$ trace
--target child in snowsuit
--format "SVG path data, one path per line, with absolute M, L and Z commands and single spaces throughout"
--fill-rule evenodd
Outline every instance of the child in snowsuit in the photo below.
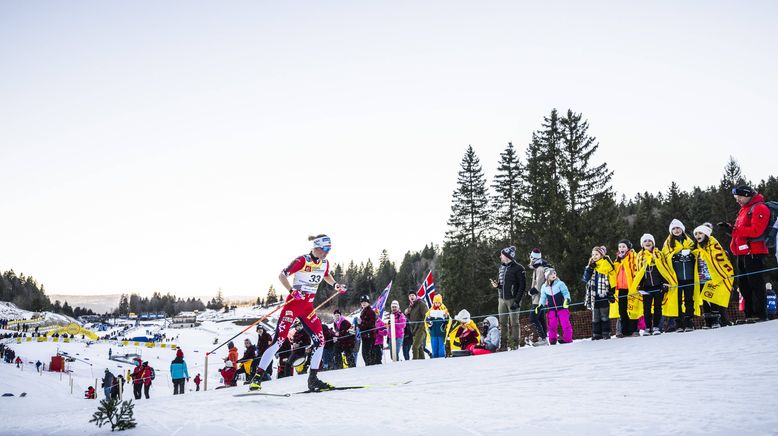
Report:
M 376 315 L 375 330 L 375 336 L 373 352 L 373 357 L 372 359 L 374 364 L 382 364 L 384 344 L 388 333 L 386 325 L 380 317 L 380 312 L 376 307 L 374 311 Z
M 445 357 L 445 339 L 449 331 L 450 323 L 450 316 L 446 307 L 443 303 L 442 296 L 438 294 L 433 299 L 433 305 L 426 313 L 425 319 L 430 338 L 430 342 L 432 349 L 432 358 L 436 358 Z
M 94 387 L 93 386 L 89 386 L 87 390 L 85 392 L 85 398 L 88 399 L 96 399 L 96 391 Z
M 545 281 L 540 291 L 539 307 L 535 310 L 539 312 L 539 308 L 544 306 L 548 312 L 547 320 L 548 324 L 548 338 L 551 345 L 557 344 L 557 329 L 560 325 L 563 332 L 563 336 L 559 343 L 568 343 L 572 342 L 573 332 L 569 319 L 569 315 L 570 293 L 565 283 L 558 279 L 556 271 L 552 268 L 545 269 Z
M 484 329 L 486 333 L 482 338 L 482 342 L 477 345 L 470 345 L 469 349 L 473 355 L 491 354 L 496 351 L 500 346 L 500 341 L 501 333 L 499 327 L 497 318 L 490 316 L 484 320 Z

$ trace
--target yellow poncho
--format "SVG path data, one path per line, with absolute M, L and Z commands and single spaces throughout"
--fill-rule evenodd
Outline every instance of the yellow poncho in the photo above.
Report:
M 693 252 L 697 256 L 698 260 L 695 264 L 695 276 L 699 278 L 699 260 L 703 260 L 707 266 L 711 279 L 703 285 L 701 293 L 699 280 L 695 280 L 695 295 L 699 293 L 702 300 L 708 301 L 719 306 L 727 307 L 729 303 L 731 291 L 733 287 L 733 283 L 734 269 L 724 249 L 716 239 L 711 236 L 705 247 L 698 246 Z
M 686 235 L 682 243 L 676 242 L 671 249 L 670 243 L 673 236 L 671 234 L 665 241 L 662 249 L 662 253 L 667 261 L 669 266 L 669 272 L 674 278 L 676 285 L 670 288 L 666 294 L 663 305 L 663 315 L 670 317 L 675 317 L 679 316 L 677 278 L 676 272 L 672 266 L 672 257 L 684 250 L 689 250 L 694 253 L 695 244 L 693 240 Z M 701 312 L 702 299 L 700 295 L 698 284 L 695 284 L 693 296 L 694 300 L 694 316 L 700 316 Z M 685 307 L 683 307 L 681 313 L 685 313 Z M 696 267 L 696 258 L 695 260 L 695 269 Z
M 644 249 L 637 254 L 636 271 L 633 281 L 630 288 L 630 294 L 638 292 L 638 288 L 644 276 L 648 266 L 654 265 L 662 276 L 668 283 L 671 288 L 677 287 L 677 282 L 674 274 L 671 273 L 672 267 L 668 264 L 668 260 L 658 248 L 655 248 L 652 253 Z M 668 301 L 667 293 L 663 300 L 663 313 Z M 676 315 L 667 315 L 670 316 L 677 316 L 677 297 L 676 299 Z

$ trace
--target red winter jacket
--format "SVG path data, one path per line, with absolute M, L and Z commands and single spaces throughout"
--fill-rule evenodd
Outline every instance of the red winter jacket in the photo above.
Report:
M 760 237 L 766 229 L 769 222 L 770 214 L 769 208 L 764 204 L 756 204 L 764 202 L 764 198 L 761 194 L 757 194 L 750 202 L 741 207 L 737 218 L 733 227 L 730 249 L 733 255 L 762 254 L 767 254 L 768 250 L 764 241 L 751 241 L 751 239 Z M 748 216 L 752 206 L 754 206 L 753 214 Z

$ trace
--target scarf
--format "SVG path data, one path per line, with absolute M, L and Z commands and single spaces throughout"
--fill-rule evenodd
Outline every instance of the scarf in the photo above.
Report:
M 671 273 L 672 267 L 668 264 L 668 260 L 659 249 L 655 248 L 652 253 L 644 249 L 637 254 L 636 267 L 636 271 L 630 289 L 630 293 L 634 293 L 638 291 L 637 289 L 645 274 L 647 267 L 652 266 L 656 267 L 661 275 L 668 283 L 672 287 L 677 287 L 677 281 L 674 274 Z

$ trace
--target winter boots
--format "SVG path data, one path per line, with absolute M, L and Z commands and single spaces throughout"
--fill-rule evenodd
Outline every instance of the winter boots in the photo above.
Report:
M 320 380 L 317 376 L 318 370 L 309 369 L 308 385 L 308 389 L 313 392 L 316 392 L 330 390 L 335 387 L 330 384 Z
M 264 371 L 263 370 L 258 368 L 252 378 L 249 388 L 250 391 L 257 391 L 261 389 L 261 383 L 263 379 L 264 375 Z

